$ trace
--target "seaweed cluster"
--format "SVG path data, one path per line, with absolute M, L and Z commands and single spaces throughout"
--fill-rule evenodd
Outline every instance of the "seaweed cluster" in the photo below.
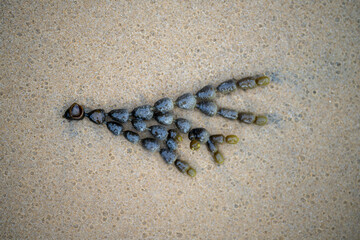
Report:
M 179 143 L 183 140 L 181 134 L 187 134 L 190 141 L 190 148 L 193 150 L 198 150 L 202 144 L 206 145 L 216 164 L 223 164 L 224 158 L 219 149 L 219 145 L 223 143 L 236 144 L 239 140 L 237 136 L 233 135 L 225 136 L 221 134 L 212 135 L 204 128 L 194 128 L 189 120 L 185 118 L 176 118 L 172 110 L 176 107 L 190 111 L 196 109 L 210 117 L 217 115 L 232 120 L 237 120 L 243 123 L 249 124 L 264 125 L 267 123 L 267 117 L 262 115 L 257 115 L 247 112 L 241 112 L 231 109 L 218 107 L 214 101 L 218 94 L 229 94 L 239 88 L 245 91 L 260 86 L 267 86 L 271 80 L 266 76 L 249 77 L 238 80 L 233 79 L 225 81 L 216 87 L 208 85 L 199 90 L 196 94 L 188 93 L 183 94 L 174 101 L 169 98 L 163 98 L 155 102 L 153 106 L 149 105 L 145 105 L 137 107 L 130 112 L 126 109 L 114 109 L 107 113 L 102 109 L 96 109 L 89 112 L 85 112 L 84 107 L 74 102 L 66 111 L 63 117 L 69 120 L 81 120 L 86 117 L 95 124 L 105 124 L 110 132 L 116 136 L 123 135 L 130 143 L 139 143 L 147 150 L 151 152 L 159 152 L 164 161 L 168 164 L 174 164 L 179 171 L 193 177 L 196 175 L 196 170 L 185 161 L 179 159 L 176 151 Z M 160 124 L 147 127 L 147 121 L 155 119 Z M 147 137 L 142 139 L 138 133 L 148 131 L 152 137 Z M 128 122 L 131 122 L 133 130 L 126 130 L 123 125 Z

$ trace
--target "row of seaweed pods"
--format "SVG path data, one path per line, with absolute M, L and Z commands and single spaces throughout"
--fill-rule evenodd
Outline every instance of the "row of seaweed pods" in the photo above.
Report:
M 193 151 L 199 149 L 201 144 L 206 144 L 209 151 L 212 155 L 215 163 L 220 164 L 224 163 L 224 158 L 218 149 L 218 145 L 223 143 L 236 144 L 239 140 L 237 136 L 233 135 L 225 136 L 221 134 L 211 135 L 205 128 L 192 128 L 191 122 L 184 118 L 176 118 L 173 112 L 175 106 L 181 109 L 190 110 L 196 108 L 206 115 L 211 117 L 217 115 L 232 120 L 238 120 L 243 123 L 261 125 L 265 125 L 267 121 L 266 116 L 258 115 L 246 112 L 237 112 L 236 110 L 224 108 L 219 108 L 214 101 L 218 94 L 228 94 L 234 91 L 238 88 L 245 90 L 252 89 L 258 86 L 264 86 L 270 83 L 270 79 L 266 76 L 260 77 L 249 77 L 237 81 L 233 79 L 225 81 L 216 87 L 208 85 L 199 90 L 196 94 L 188 93 L 183 94 L 174 101 L 169 98 L 163 98 L 155 102 L 154 106 L 149 105 L 145 105 L 137 107 L 130 112 L 126 109 L 114 109 L 107 113 L 102 109 L 96 109 L 89 112 L 85 112 L 84 107 L 74 102 L 66 111 L 63 117 L 69 120 L 81 120 L 86 117 L 96 124 L 101 124 L 105 123 L 110 132 L 117 136 L 122 134 L 130 143 L 140 143 L 147 150 L 151 152 L 159 152 L 164 161 L 168 164 L 174 164 L 178 170 L 192 177 L 196 176 L 196 170 L 185 161 L 178 159 L 177 149 L 178 143 L 182 141 L 182 137 L 180 133 L 187 134 L 190 141 L 190 147 Z M 149 131 L 152 136 L 141 139 L 139 132 Z M 154 118 L 160 125 L 153 125 L 148 127 L 146 122 Z M 134 130 L 125 130 L 123 123 L 131 122 Z M 174 124 L 178 130 L 171 128 Z

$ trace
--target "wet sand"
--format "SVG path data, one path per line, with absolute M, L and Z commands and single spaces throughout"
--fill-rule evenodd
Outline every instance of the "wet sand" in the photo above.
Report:
M 311 239 L 360 239 L 359 180 L 360 119 L 359 84 L 360 4 L 356 1 L 299 1 L 293 4 L 278 1 L 224 2 L 122 1 L 115 3 L 83 4 L 79 2 L 59 3 L 2 2 L 0 94 L 1 105 L 0 204 L 0 238 L 5 239 Z M 219 97 L 216 102 L 219 106 L 269 115 L 269 124 L 262 127 L 243 124 L 218 117 L 207 117 L 196 111 L 175 110 L 176 114 L 190 119 L 194 126 L 204 127 L 212 133 L 235 134 L 240 137 L 240 144 L 220 146 L 226 160 L 223 166 L 215 166 L 205 146 L 193 153 L 185 136 L 179 150 L 180 157 L 190 162 L 197 170 L 196 178 L 187 177 L 165 163 L 157 153 L 146 152 L 141 146 L 129 143 L 122 136 L 114 137 L 104 125 L 98 126 L 87 120 L 69 122 L 62 118 L 64 111 L 75 101 L 91 109 L 133 108 L 145 104 L 153 104 L 159 99 L 166 96 L 176 99 L 181 93 L 195 92 L 207 84 L 217 85 L 231 78 L 239 78 L 265 73 L 273 79 L 269 86 Z

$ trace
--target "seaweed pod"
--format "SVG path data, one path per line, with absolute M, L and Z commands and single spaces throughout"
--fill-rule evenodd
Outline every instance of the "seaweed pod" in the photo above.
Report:
M 120 123 L 113 121 L 111 121 L 106 123 L 108 130 L 116 136 L 121 135 L 123 132 L 123 127 Z
M 92 111 L 87 114 L 87 117 L 93 122 L 97 124 L 101 124 L 105 122 L 106 115 L 104 110 L 102 109 L 96 109 Z
M 221 134 L 217 134 L 215 135 L 211 135 L 209 139 L 213 142 L 216 143 L 222 144 L 225 140 L 225 136 Z
M 216 151 L 213 155 L 214 162 L 218 164 L 219 165 L 223 164 L 224 162 L 224 158 L 222 154 L 220 153 L 222 152 Z
M 216 92 L 215 88 L 211 85 L 208 85 L 199 90 L 196 94 L 197 99 L 202 101 L 209 100 L 214 100 L 216 97 Z
M 167 131 L 166 127 L 159 125 L 154 125 L 150 127 L 149 130 L 152 136 L 159 140 L 164 141 L 168 136 L 168 129 Z
M 244 90 L 253 89 L 257 87 L 257 85 L 254 77 L 248 77 L 241 79 L 237 82 L 237 86 L 241 89 Z
M 185 134 L 189 132 L 191 128 L 191 122 L 188 120 L 183 118 L 179 118 L 175 120 L 175 124 L 176 126 L 179 130 L 181 132 Z
M 140 119 L 133 119 L 131 122 L 133 127 L 139 132 L 142 132 L 146 130 L 147 128 L 146 122 L 144 120 Z
M 182 141 L 183 139 L 181 135 L 180 135 L 176 129 L 171 129 L 169 130 L 168 131 L 168 137 L 173 139 L 177 141 L 175 142 L 179 142 L 178 143 Z
M 239 121 L 243 122 L 244 123 L 250 124 L 255 122 L 256 117 L 253 113 L 245 112 L 241 112 L 243 113 L 239 113 L 239 118 L 238 116 Z
M 256 116 L 255 123 L 257 125 L 262 126 L 266 124 L 268 120 L 266 116 L 260 115 L 258 116 Z
M 65 115 L 64 113 L 63 117 L 69 120 L 82 120 L 85 116 L 85 112 L 82 106 L 76 103 L 74 103 L 65 111 Z
M 170 149 L 160 149 L 160 154 L 164 161 L 168 164 L 173 164 L 175 161 L 177 157 L 177 155 L 175 151 Z
M 176 167 L 179 171 L 192 177 L 195 177 L 196 175 L 196 170 L 193 168 L 186 162 L 182 160 L 177 159 L 174 164 L 175 164 Z
M 127 140 L 132 143 L 138 143 L 140 141 L 140 137 L 139 134 L 136 133 L 132 131 L 124 131 L 123 134 L 126 140 Z
M 191 130 L 188 135 L 189 140 L 197 140 L 201 143 L 206 143 L 209 139 L 210 135 L 208 131 L 204 128 L 195 128 Z
M 260 115 L 256 116 L 256 115 L 252 113 L 245 112 L 243 113 L 239 113 L 239 118 L 238 116 L 239 121 L 243 122 L 244 123 L 251 124 L 253 123 L 257 125 L 262 126 L 266 124 L 268 120 L 266 116 L 262 115 Z
M 262 77 L 257 77 L 259 78 L 255 79 L 255 81 L 258 87 L 259 86 L 265 86 L 269 84 L 270 82 L 270 78 L 266 76 L 260 76 Z
M 109 112 L 108 115 L 110 117 L 114 120 L 121 123 L 125 123 L 129 120 L 130 114 L 127 109 L 114 109 Z
M 182 108 L 180 109 L 190 110 L 194 109 L 196 105 L 196 99 L 194 95 L 190 93 L 185 93 L 176 99 L 175 103 L 177 107 Z
M 165 143 L 168 149 L 172 150 L 176 150 L 178 148 L 178 144 L 176 140 L 172 138 L 168 138 Z
M 212 154 L 218 151 L 218 149 L 215 143 L 209 139 L 206 143 L 208 149 L 211 154 L 212 152 Z
M 204 114 L 211 117 L 215 115 L 216 115 L 218 107 L 217 106 L 214 102 L 210 101 L 204 101 L 202 102 L 198 102 L 200 103 L 196 104 L 196 107 Z
M 145 105 L 138 107 L 133 110 L 132 113 L 133 117 L 138 119 L 147 120 L 151 120 L 153 118 L 154 112 L 152 106 L 148 105 Z
M 160 147 L 160 146 L 159 142 L 155 139 L 151 138 L 145 138 L 141 140 L 141 145 L 147 150 L 151 152 L 159 151 Z
M 163 98 L 159 100 L 154 104 L 154 108 L 156 111 L 164 114 L 165 113 L 173 110 L 174 106 L 173 101 L 169 98 Z
M 154 119 L 159 123 L 165 125 L 171 125 L 173 122 L 174 116 L 172 112 L 160 113 L 162 112 L 157 112 L 156 114 L 155 112 Z
M 235 81 L 232 79 L 230 80 L 228 80 L 222 83 L 217 87 L 217 91 L 223 94 L 228 94 L 236 90 L 237 89 Z
M 232 120 L 234 120 L 238 119 L 238 112 L 234 110 L 230 109 L 222 108 L 218 110 L 217 114 L 225 118 Z
M 239 138 L 235 135 L 227 135 L 225 139 L 226 143 L 231 144 L 237 144 L 239 142 Z

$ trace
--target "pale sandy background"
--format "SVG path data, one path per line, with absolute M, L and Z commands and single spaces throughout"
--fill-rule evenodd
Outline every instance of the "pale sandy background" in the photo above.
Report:
M 29 1 L 1 1 L 1 77 L 0 96 L 1 102 L 0 237 L 4 239 L 277 239 L 360 239 L 359 185 L 360 145 L 359 83 L 360 1 L 339 1 L 218 1 L 126 1 L 84 4 L 79 1 L 36 3 Z M 181 144 L 180 155 L 198 169 L 197 177 L 192 179 L 181 174 L 172 166 L 166 166 L 158 154 L 150 154 L 141 148 L 109 133 L 105 126 L 97 126 L 87 120 L 69 123 L 60 116 L 74 100 L 91 108 L 101 107 L 108 111 L 116 107 L 132 108 L 144 104 L 152 104 L 164 95 L 174 98 L 185 92 L 193 92 L 210 83 L 217 84 L 232 77 L 237 78 L 265 73 L 273 78 L 270 86 L 219 98 L 218 105 L 270 115 L 270 124 L 264 127 L 248 126 L 217 117 L 209 118 L 198 113 L 176 112 L 193 120 L 194 125 L 205 127 L 213 133 L 238 134 L 241 140 L 238 145 L 221 147 L 227 162 L 221 167 L 215 166 L 205 147 L 193 154 L 188 148 L 188 140 Z

